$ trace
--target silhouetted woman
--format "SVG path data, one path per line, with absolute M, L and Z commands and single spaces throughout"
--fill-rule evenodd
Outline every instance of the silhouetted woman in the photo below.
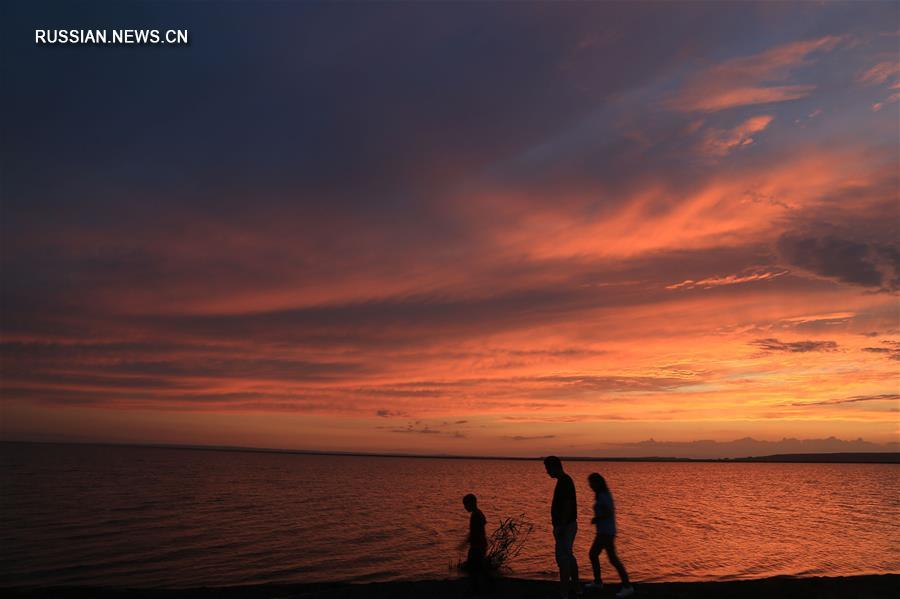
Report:
M 616 528 L 614 503 L 610 491 L 604 478 L 599 473 L 591 473 L 588 478 L 589 485 L 595 494 L 594 515 L 592 522 L 596 527 L 596 535 L 589 552 L 589 558 L 593 572 L 594 581 L 585 586 L 589 588 L 601 589 L 603 585 L 599 561 L 599 555 L 605 549 L 610 563 L 615 567 L 622 581 L 622 588 L 615 596 L 620 597 L 628 597 L 634 593 L 627 573 L 616 552 L 615 545 Z

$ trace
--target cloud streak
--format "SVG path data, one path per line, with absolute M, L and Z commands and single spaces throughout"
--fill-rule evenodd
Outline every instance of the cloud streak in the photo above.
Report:
M 710 129 L 705 132 L 703 143 L 703 149 L 710 157 L 723 157 L 736 150 L 754 144 L 754 135 L 763 131 L 770 125 L 774 117 L 770 115 L 759 115 L 748 119 L 733 128 L 721 130 L 717 129 Z
M 833 341 L 811 341 L 811 340 L 791 342 L 783 342 L 773 338 L 767 338 L 765 339 L 759 339 L 753 342 L 754 345 L 766 351 L 799 353 L 836 351 L 838 347 L 837 343 Z
M 696 281 L 690 280 L 686 280 L 679 283 L 666 286 L 666 289 L 674 290 L 679 289 L 693 289 L 697 288 L 706 289 L 728 285 L 734 285 L 752 282 L 770 280 L 788 274 L 790 271 L 765 271 L 763 272 L 751 272 L 746 274 L 728 275 L 720 277 L 711 277 Z
M 811 94 L 817 87 L 813 84 L 801 84 L 785 83 L 791 73 L 795 70 L 813 63 L 815 54 L 832 51 L 841 41 L 840 36 L 826 36 L 821 38 L 789 43 L 747 56 L 736 57 L 704 70 L 691 78 L 678 94 L 668 101 L 667 105 L 675 110 L 686 111 L 713 112 L 743 106 L 775 103 L 801 99 Z

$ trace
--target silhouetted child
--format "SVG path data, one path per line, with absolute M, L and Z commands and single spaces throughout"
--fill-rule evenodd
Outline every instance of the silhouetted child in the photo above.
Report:
M 596 535 L 589 552 L 589 558 L 592 566 L 594 581 L 586 585 L 587 588 L 602 589 L 603 585 L 601 575 L 599 560 L 599 554 L 605 549 L 610 562 L 617 571 L 622 582 L 622 587 L 615 597 L 627 597 L 634 593 L 626 570 L 618 557 L 615 546 L 616 529 L 615 510 L 611 493 L 605 480 L 599 473 L 591 473 L 588 478 L 589 485 L 595 493 L 594 516 L 592 520 L 596 527 Z
M 469 533 L 465 541 L 461 544 L 460 549 L 468 545 L 467 559 L 463 567 L 469 574 L 472 594 L 477 594 L 481 589 L 482 582 L 486 583 L 488 590 L 492 589 L 492 582 L 490 578 L 486 562 L 487 540 L 485 527 L 486 519 L 483 513 L 477 506 L 477 497 L 473 494 L 466 494 L 463 499 L 463 505 L 470 514 Z

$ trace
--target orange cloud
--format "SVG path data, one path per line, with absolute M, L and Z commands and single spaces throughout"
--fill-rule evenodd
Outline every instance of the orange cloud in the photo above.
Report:
M 770 280 L 790 273 L 787 270 L 777 271 L 753 272 L 748 274 L 734 275 L 729 275 L 721 277 L 710 277 L 696 281 L 688 280 L 679 283 L 666 286 L 666 289 L 685 289 L 703 288 L 707 289 L 720 286 L 740 284 L 749 282 Z

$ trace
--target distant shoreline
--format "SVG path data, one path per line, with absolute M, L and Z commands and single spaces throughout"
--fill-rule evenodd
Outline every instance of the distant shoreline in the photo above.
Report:
M 172 444 L 50 441 L 5 441 L 0 441 L 0 445 L 66 445 L 157 449 L 278 454 L 325 456 L 391 458 L 471 460 L 532 461 L 541 460 L 539 456 L 526 457 L 506 456 L 480 456 L 367 452 L 350 452 L 292 449 Z M 697 458 L 650 456 L 632 457 L 572 456 L 559 456 L 566 461 L 606 462 L 741 463 L 793 463 L 900 464 L 900 452 L 839 452 L 837 453 L 803 453 L 781 454 L 732 458 Z
M 340 599 L 384 598 L 399 599 L 457 599 L 464 594 L 466 582 L 459 579 L 354 584 L 342 583 L 297 584 L 278 584 L 187 589 L 126 589 L 87 587 L 0 588 L 6 596 L 36 599 L 50 598 L 73 599 L 101 598 L 132 599 L 172 599 L 186 597 L 225 599 L 270 599 L 294 597 Z M 877 599 L 893 597 L 900 586 L 900 574 L 879 574 L 838 577 L 812 577 L 806 578 L 780 577 L 734 581 L 669 583 L 665 582 L 635 583 L 638 597 L 677 597 L 683 599 L 722 597 L 733 599 L 749 599 L 759 597 L 774 599 L 801 597 L 852 597 L 856 599 Z M 505 578 L 498 581 L 496 598 L 543 599 L 557 594 L 558 582 L 543 580 Z M 610 581 L 609 588 L 601 592 L 585 592 L 585 599 L 611 596 L 619 587 L 618 581 Z

